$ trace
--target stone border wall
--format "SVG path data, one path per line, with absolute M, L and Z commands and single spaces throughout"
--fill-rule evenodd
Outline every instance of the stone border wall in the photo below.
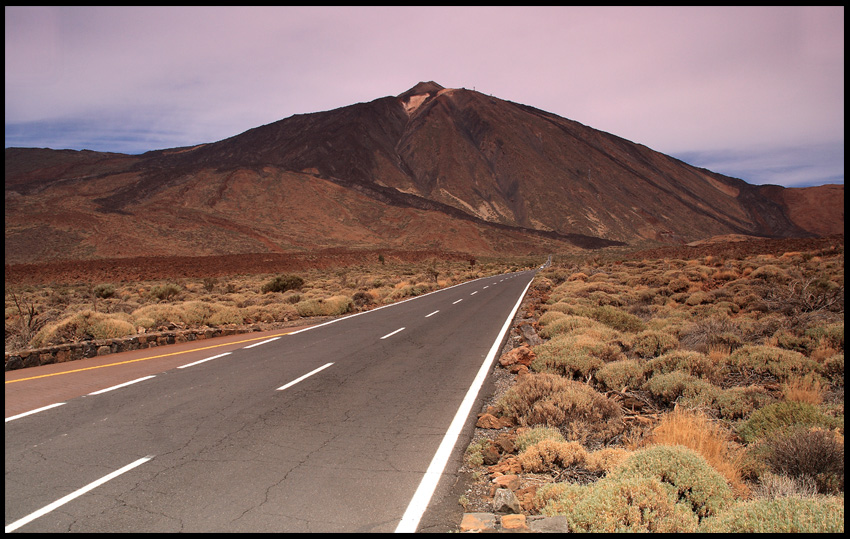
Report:
M 203 328 L 154 332 L 121 338 L 85 341 L 78 343 L 60 345 L 5 354 L 5 371 L 84 359 L 116 353 L 224 336 L 260 331 L 265 328 L 249 326 L 247 327 L 215 328 Z

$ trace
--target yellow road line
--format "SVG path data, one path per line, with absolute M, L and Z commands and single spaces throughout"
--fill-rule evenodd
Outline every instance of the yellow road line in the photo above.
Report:
M 151 359 L 159 358 L 199 351 L 226 346 L 287 335 L 292 332 L 266 336 L 220 344 L 199 348 L 164 354 L 120 362 L 71 370 L 19 379 L 6 381 L 5 384 L 31 380 L 60 375 L 73 373 L 102 368 L 121 365 L 143 361 Z

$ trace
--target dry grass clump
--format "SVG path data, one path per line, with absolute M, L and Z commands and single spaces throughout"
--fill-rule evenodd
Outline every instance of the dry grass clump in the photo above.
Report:
M 699 531 L 706 533 L 844 533 L 844 507 L 843 498 L 815 498 L 783 497 L 769 500 L 761 499 L 738 502 L 716 517 L 708 519 L 701 525 Z
M 41 347 L 69 342 L 85 340 L 118 338 L 135 333 L 136 329 L 134 325 L 127 320 L 125 316 L 121 317 L 85 310 L 64 318 L 54 323 L 48 324 L 32 338 L 33 347 Z
M 625 359 L 604 364 L 596 373 L 596 378 L 603 388 L 622 391 L 627 389 L 634 390 L 638 389 L 645 383 L 645 369 L 643 364 L 637 360 Z

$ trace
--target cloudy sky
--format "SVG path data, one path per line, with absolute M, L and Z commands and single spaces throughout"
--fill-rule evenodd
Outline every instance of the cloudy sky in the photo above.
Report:
M 328 110 L 404 92 L 421 81 L 434 81 L 450 89 L 463 87 L 542 109 L 644 145 L 687 162 L 757 184 L 768 183 L 795 187 L 844 182 L 844 7 L 50 7 L 5 7 L 5 146 L 86 149 L 132 153 L 217 141 L 292 115 Z

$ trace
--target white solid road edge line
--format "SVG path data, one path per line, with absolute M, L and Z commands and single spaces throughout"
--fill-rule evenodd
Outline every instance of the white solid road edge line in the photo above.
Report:
M 296 384 L 330 366 L 333 365 L 333 362 L 330 362 L 286 384 L 276 389 L 279 391 L 284 390 Z
M 59 402 L 61 403 L 56 403 L 26 412 L 5 418 L 5 422 L 8 422 L 14 420 L 49 409 L 66 404 L 63 402 Z
M 156 375 L 152 375 L 144 377 L 138 379 L 127 382 L 114 386 L 93 392 L 88 394 L 90 396 L 100 394 L 117 389 L 149 379 L 154 378 Z
M 427 470 L 395 531 L 397 533 L 415 533 L 419 523 L 427 507 L 441 477 L 452 451 L 486 377 L 499 349 L 504 337 L 509 329 L 533 279 L 532 277 L 504 324 L 496 340 L 492 346 L 463 400 Z
M 5 527 L 5 533 L 9 533 L 34 520 L 48 513 L 70 501 L 124 473 L 152 459 L 152 456 L 146 456 L 131 463 L 115 471 L 56 501 L 41 509 L 6 526 Z

